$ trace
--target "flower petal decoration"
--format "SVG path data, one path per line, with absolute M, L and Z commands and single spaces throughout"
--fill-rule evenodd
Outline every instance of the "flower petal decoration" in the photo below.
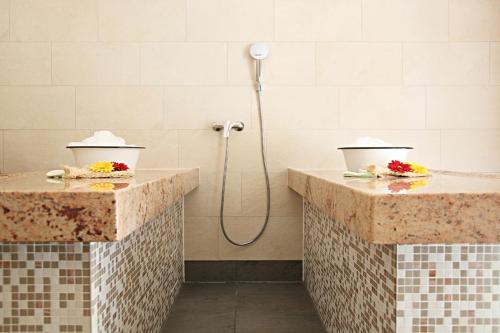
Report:
M 413 172 L 419 174 L 428 174 L 428 169 L 425 167 L 416 163 L 412 162 L 406 162 L 411 165 L 412 171 Z
M 112 162 L 113 167 L 113 171 L 125 171 L 129 170 L 129 167 L 124 163 L 116 162 Z
M 108 173 L 113 171 L 113 163 L 108 161 L 99 161 L 101 162 L 96 162 L 90 165 L 89 168 L 91 171 L 95 172 L 99 172 Z
M 388 162 L 387 168 L 393 172 L 402 174 L 407 172 L 411 172 L 413 171 L 411 165 L 407 163 L 404 163 L 400 161 L 396 160 L 392 160 L 389 164 Z

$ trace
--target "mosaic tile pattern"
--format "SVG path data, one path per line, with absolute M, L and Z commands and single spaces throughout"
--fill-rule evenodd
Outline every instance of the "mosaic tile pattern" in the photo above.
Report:
M 90 332 L 90 257 L 89 244 L 77 243 L 1 243 L 0 248 L 0 332 Z
M 183 245 L 183 202 L 181 198 L 157 217 L 121 241 L 100 243 L 0 243 L 0 332 L 127 332 L 158 332 L 167 316 L 184 278 Z
M 496 333 L 500 332 L 500 244 L 490 245 L 485 244 L 473 245 L 462 244 L 446 245 L 434 245 L 426 245 L 398 246 L 397 321 L 398 332 L 467 332 Z
M 142 228 L 130 235 L 120 242 L 102 243 L 91 243 L 92 298 L 92 327 L 98 327 L 104 332 L 122 333 L 127 332 L 158 332 L 166 319 L 171 307 L 184 279 L 182 221 L 183 201 L 177 201 L 174 205 L 150 222 L 146 228 Z
M 329 332 L 393 332 L 416 333 L 422 332 L 471 333 L 500 333 L 500 244 L 465 244 L 385 245 L 370 244 L 356 236 L 341 224 L 336 222 L 311 203 L 304 201 L 304 280 L 322 320 Z
M 304 281 L 323 322 L 329 332 L 384 332 L 389 333 L 395 331 L 396 300 L 396 255 L 394 246 L 369 244 L 351 232 L 343 225 L 335 222 L 313 205 L 305 200 L 304 207 Z

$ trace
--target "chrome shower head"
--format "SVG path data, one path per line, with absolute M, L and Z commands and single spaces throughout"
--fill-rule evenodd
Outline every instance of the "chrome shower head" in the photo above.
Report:
M 269 53 L 269 49 L 266 44 L 260 43 L 255 43 L 251 45 L 250 50 L 250 54 L 253 59 L 258 60 L 262 60 L 268 57 Z
M 269 53 L 269 49 L 266 44 L 260 43 L 255 43 L 251 45 L 250 50 L 250 55 L 252 58 L 256 60 L 255 69 L 256 67 L 256 79 L 255 77 L 256 85 L 256 90 L 258 91 L 262 91 L 262 61 L 268 57 Z

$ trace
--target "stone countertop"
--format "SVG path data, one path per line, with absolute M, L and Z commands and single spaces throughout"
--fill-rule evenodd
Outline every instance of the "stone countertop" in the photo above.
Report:
M 47 179 L 44 172 L 36 172 L 0 175 L 0 242 L 40 242 L 49 241 L 72 242 L 88 242 L 113 241 L 122 239 L 194 189 L 199 186 L 199 169 L 162 169 L 160 170 L 137 170 L 135 176 L 131 178 L 68 180 Z
M 493 175 L 433 171 L 432 176 L 423 178 L 373 179 L 352 178 L 342 177 L 343 171 L 288 169 L 288 186 L 337 221 L 344 224 L 351 230 L 364 239 L 377 244 L 465 243 L 500 243 L 500 177 Z

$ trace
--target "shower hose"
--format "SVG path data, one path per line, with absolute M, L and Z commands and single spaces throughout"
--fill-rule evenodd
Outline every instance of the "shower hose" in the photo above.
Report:
M 229 151 L 229 137 L 225 137 L 225 156 L 223 176 L 221 197 L 220 216 L 220 223 L 222 232 L 227 241 L 236 246 L 244 246 L 249 245 L 257 241 L 263 234 L 268 224 L 270 215 L 270 183 L 265 152 L 264 144 L 263 124 L 261 94 L 261 87 L 259 86 L 256 91 L 259 121 L 261 157 L 263 167 L 266 186 L 266 200 L 267 198 L 266 214 L 264 222 L 257 235 L 248 241 L 244 242 L 239 242 L 235 241 L 229 236 L 225 227 L 224 218 L 224 206 L 226 182 L 227 171 Z

